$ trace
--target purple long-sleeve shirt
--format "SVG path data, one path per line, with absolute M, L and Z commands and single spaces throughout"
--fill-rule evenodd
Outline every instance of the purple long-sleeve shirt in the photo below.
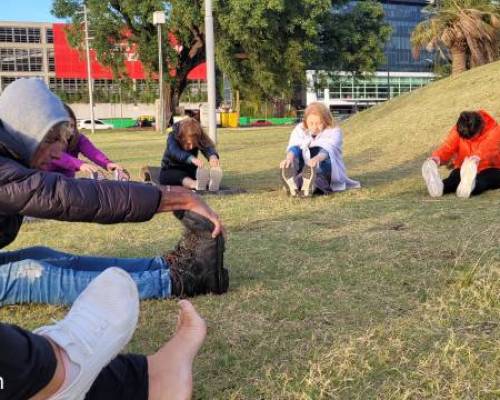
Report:
M 59 160 L 53 160 L 50 165 L 49 171 L 58 172 L 63 174 L 68 177 L 74 177 L 76 173 L 85 162 L 77 158 L 80 153 L 94 163 L 105 169 L 111 161 L 105 154 L 95 147 L 91 141 L 84 135 L 80 133 L 77 145 L 71 152 L 63 152 Z

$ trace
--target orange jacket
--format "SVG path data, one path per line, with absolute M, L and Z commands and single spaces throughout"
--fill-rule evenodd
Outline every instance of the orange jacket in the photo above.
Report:
M 490 168 L 500 168 L 500 126 L 490 114 L 483 110 L 478 110 L 485 123 L 481 132 L 470 139 L 461 138 L 458 133 L 456 124 L 451 130 L 448 136 L 440 148 L 433 152 L 431 156 L 440 158 L 441 165 L 453 159 L 454 168 L 460 168 L 463 162 L 466 157 L 477 156 L 480 160 L 478 167 L 478 171 Z

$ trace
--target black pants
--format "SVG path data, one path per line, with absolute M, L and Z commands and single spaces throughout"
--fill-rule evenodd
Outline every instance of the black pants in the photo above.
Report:
M 162 185 L 169 185 L 182 186 L 183 179 L 187 177 L 196 180 L 196 175 L 197 167 L 194 165 L 186 165 L 164 168 L 160 169 L 159 182 Z
M 0 400 L 27 400 L 46 386 L 52 378 L 55 372 L 57 363 L 55 355 L 49 341 L 43 337 L 14 326 L 0 323 Z M 120 355 L 113 360 L 101 371 L 87 395 L 85 399 L 112 400 L 148 400 L 148 370 L 146 357 L 141 355 Z
M 476 179 L 475 187 L 471 194 L 473 195 L 477 195 L 487 190 L 500 189 L 500 169 L 494 168 L 490 168 L 482 171 L 477 174 Z M 460 169 L 455 169 L 450 173 L 449 177 L 443 180 L 444 188 L 443 192 L 444 194 L 456 192 L 457 189 L 460 183 Z

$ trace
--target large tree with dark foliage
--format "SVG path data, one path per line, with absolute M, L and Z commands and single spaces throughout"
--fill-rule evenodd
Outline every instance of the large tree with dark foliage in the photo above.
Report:
M 372 70 L 380 60 L 381 43 L 385 40 L 386 31 L 380 17 L 380 11 L 373 2 L 364 2 L 343 14 L 335 11 L 347 3 L 342 0 L 214 0 L 214 15 L 216 30 L 216 55 L 218 67 L 228 75 L 234 87 L 249 95 L 270 99 L 279 96 L 290 97 L 293 86 L 304 80 L 304 70 L 320 57 L 329 68 L 358 71 Z M 152 22 L 153 11 L 165 10 L 167 17 L 162 30 L 163 37 L 164 69 L 173 72 L 167 76 L 164 90 L 166 95 L 168 114 L 174 110 L 187 84 L 187 74 L 205 60 L 204 6 L 201 0 L 86 0 L 92 36 L 92 48 L 96 51 L 99 61 L 112 67 L 117 75 L 123 74 L 122 61 L 124 56 L 123 41 L 136 46 L 139 57 L 150 73 L 158 72 L 157 41 L 157 31 Z M 53 14 L 61 18 L 71 18 L 73 25 L 70 36 L 73 46 L 82 45 L 82 0 L 53 0 Z M 174 36 L 176 45 L 171 44 Z

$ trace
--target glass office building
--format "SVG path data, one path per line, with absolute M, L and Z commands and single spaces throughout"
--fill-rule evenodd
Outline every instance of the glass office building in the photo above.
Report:
M 424 86 L 434 78 L 432 71 L 433 65 L 433 56 L 425 51 L 421 53 L 419 58 L 415 60 L 412 56 L 410 38 L 415 26 L 427 16 L 421 11 L 428 3 L 424 0 L 387 0 L 381 1 L 385 15 L 385 20 L 392 26 L 392 34 L 385 47 L 386 62 L 380 66 L 374 75 L 365 79 L 353 79 L 349 74 L 341 73 L 334 79 L 328 79 L 324 85 L 318 85 L 319 80 L 325 83 L 325 79 L 318 79 L 318 71 L 307 71 L 308 86 L 307 97 L 307 104 L 316 101 L 323 101 L 334 111 L 338 113 L 348 113 L 354 110 L 367 107 Z M 353 3 L 345 8 L 352 7 Z
M 419 58 L 416 60 L 412 57 L 410 40 L 411 34 L 417 24 L 425 19 L 425 14 L 421 10 L 427 5 L 427 1 L 403 1 L 382 1 L 386 21 L 391 25 L 393 31 L 390 40 L 386 45 L 385 54 L 388 62 L 380 66 L 381 70 L 413 72 L 431 72 L 432 68 L 432 55 L 427 52 L 422 51 Z

